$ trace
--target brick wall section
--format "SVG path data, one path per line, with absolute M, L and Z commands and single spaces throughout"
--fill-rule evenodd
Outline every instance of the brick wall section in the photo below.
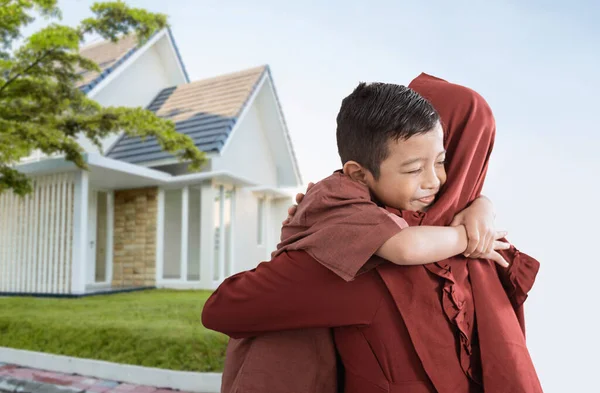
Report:
M 144 188 L 138 189 L 115 191 L 114 206 L 114 245 L 113 268 L 113 279 L 112 284 L 113 288 L 118 288 L 144 286 L 155 286 L 157 203 L 158 188 Z

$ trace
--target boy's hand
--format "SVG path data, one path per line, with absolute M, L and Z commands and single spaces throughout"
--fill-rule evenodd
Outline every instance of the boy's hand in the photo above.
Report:
M 510 248 L 510 243 L 499 241 L 506 236 L 507 232 L 503 231 L 499 231 L 494 234 L 493 238 L 492 249 L 488 252 L 484 253 L 479 256 L 474 256 L 474 254 L 471 254 L 470 258 L 479 258 L 488 259 L 493 261 L 499 265 L 506 268 L 509 267 L 509 263 L 496 251 L 499 250 L 505 250 Z
M 281 224 L 285 225 L 289 223 L 296 212 L 297 208 L 297 204 L 301 203 L 302 199 L 303 199 L 305 194 L 299 192 L 296 196 L 296 204 L 289 207 L 288 210 L 288 217 Z M 310 182 L 307 187 L 306 193 L 307 192 L 314 186 L 314 182 Z
M 451 226 L 465 225 L 468 238 L 468 246 L 464 253 L 465 257 L 480 258 L 488 258 L 484 255 L 490 255 L 494 250 L 494 244 L 496 232 L 495 227 L 495 217 L 493 205 L 488 198 L 482 196 L 477 199 L 468 207 L 454 217 Z

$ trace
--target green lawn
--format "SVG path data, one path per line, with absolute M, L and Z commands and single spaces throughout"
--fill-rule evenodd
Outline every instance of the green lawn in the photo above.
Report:
M 222 371 L 227 340 L 225 336 L 205 329 L 200 322 L 202 307 L 211 292 L 201 291 L 148 290 L 147 291 L 69 299 L 10 297 L 0 298 L 0 346 L 146 366 L 189 371 Z

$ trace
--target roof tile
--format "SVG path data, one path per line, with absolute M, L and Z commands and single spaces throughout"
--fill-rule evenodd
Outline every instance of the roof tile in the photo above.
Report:
M 164 89 L 155 98 L 148 108 L 161 117 L 172 120 L 176 126 L 176 130 L 191 137 L 199 149 L 207 152 L 220 150 L 264 73 L 268 70 L 268 66 L 261 66 L 237 72 L 201 80 Z M 163 152 L 155 138 L 148 138 L 144 141 L 137 137 L 123 135 L 108 153 L 108 157 L 134 163 L 147 162 L 171 157 L 170 153 Z

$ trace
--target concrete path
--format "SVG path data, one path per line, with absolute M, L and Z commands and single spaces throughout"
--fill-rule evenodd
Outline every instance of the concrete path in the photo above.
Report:
M 143 385 L 135 385 L 116 381 L 104 380 L 82 376 L 58 373 L 26 368 L 8 364 L 0 363 L 0 393 L 111 393 L 175 393 L 179 391 Z

